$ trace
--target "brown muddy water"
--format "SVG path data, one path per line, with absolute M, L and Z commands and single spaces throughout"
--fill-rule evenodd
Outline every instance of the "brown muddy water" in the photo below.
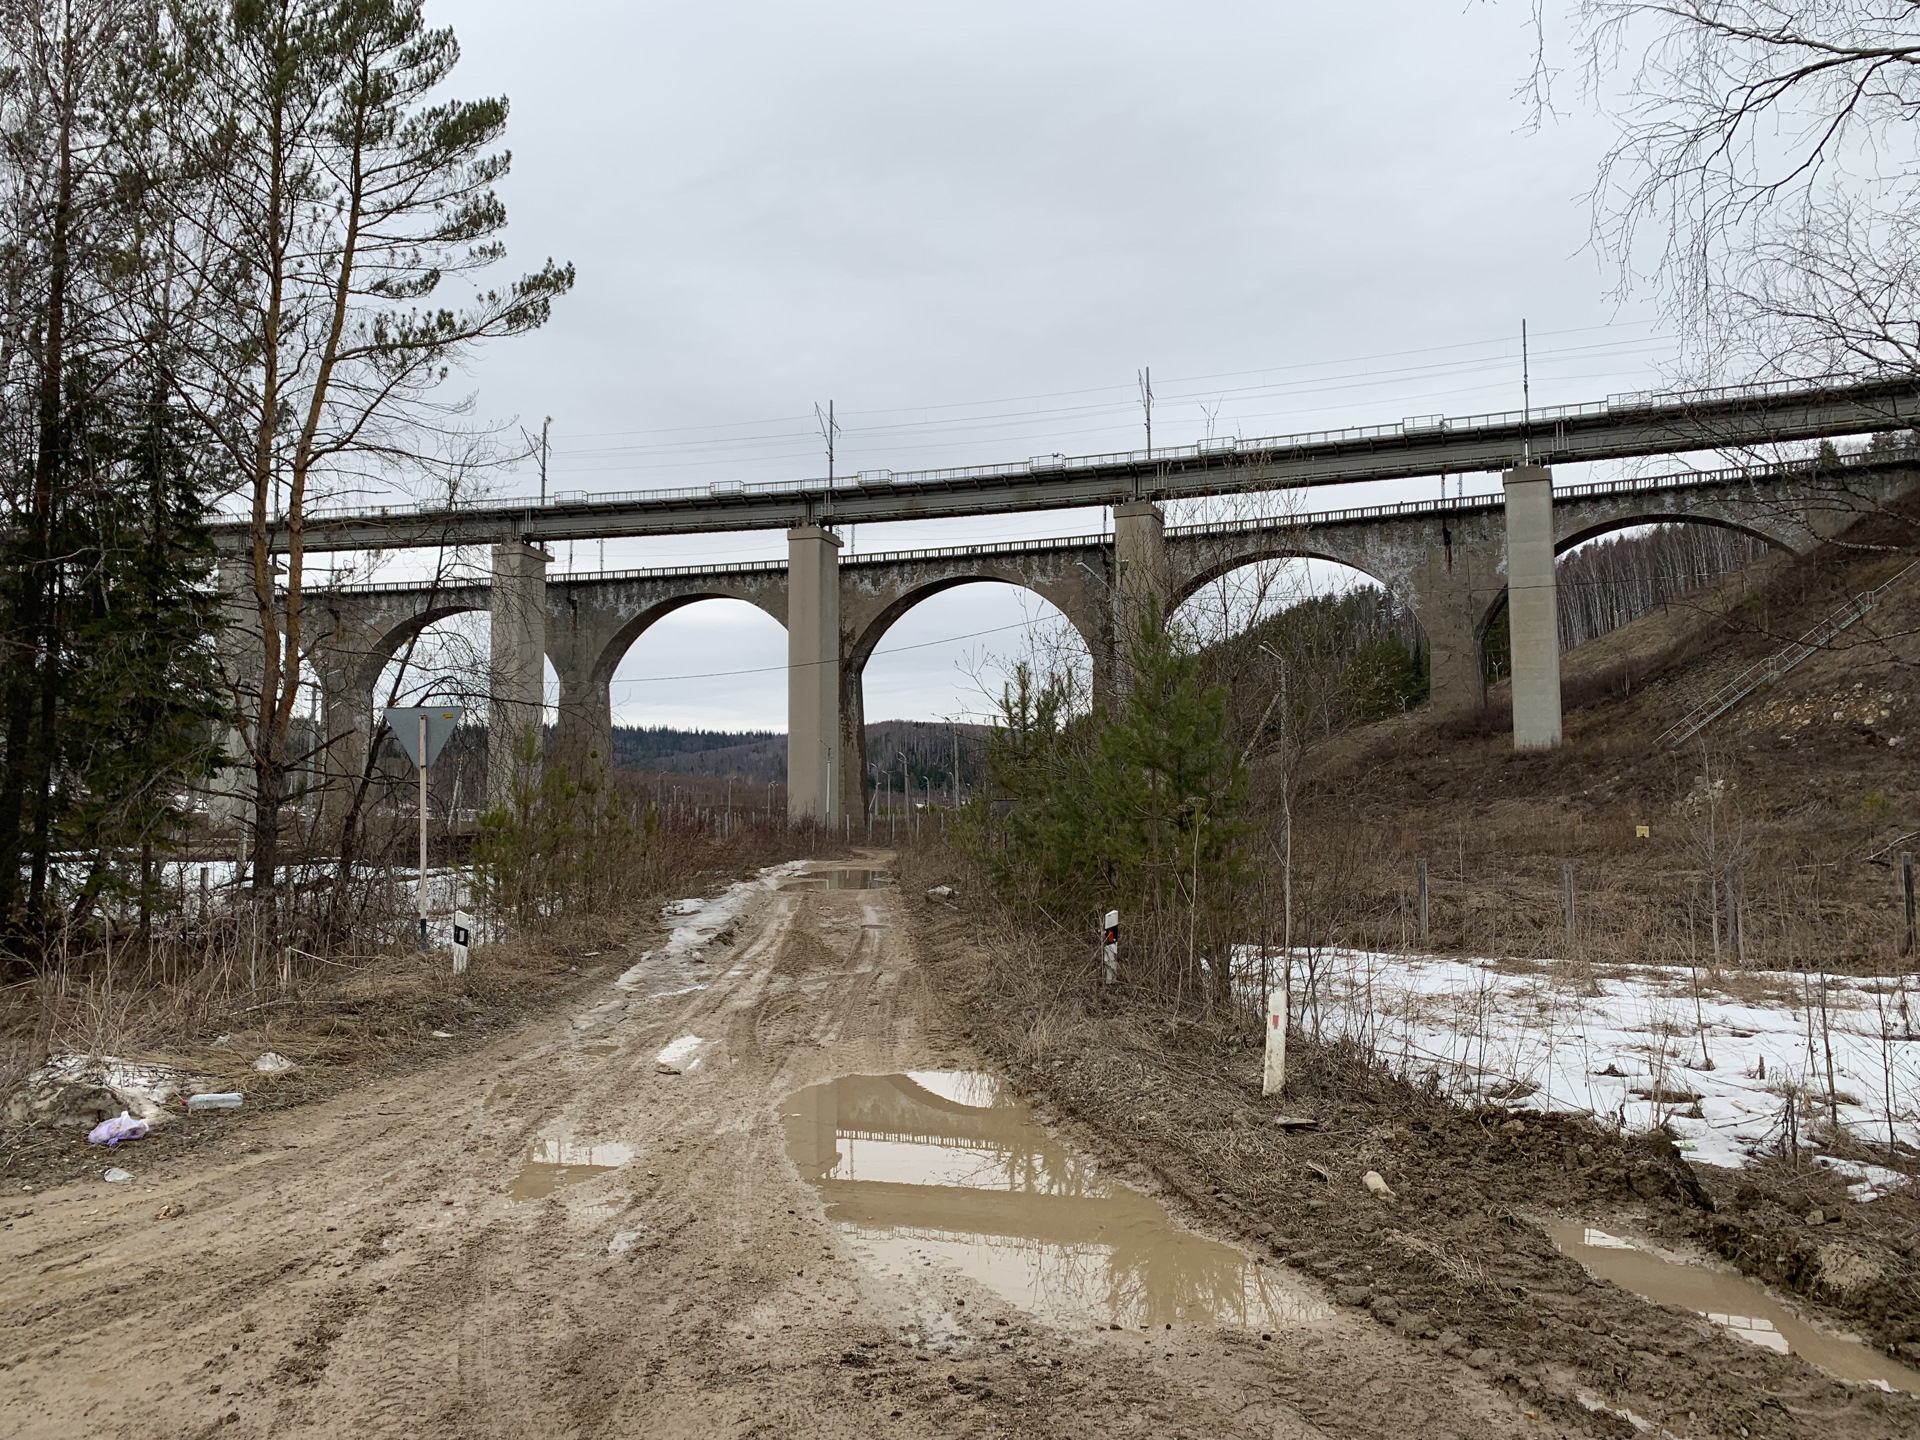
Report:
M 516 1202 L 540 1199 L 567 1185 L 576 1184 L 629 1163 L 634 1153 L 631 1146 L 616 1143 L 584 1144 L 564 1139 L 547 1138 L 537 1141 L 508 1187 L 509 1198 Z
M 1276 1268 L 1258 1264 L 1235 1248 L 1180 1230 L 1154 1199 L 1102 1175 L 1049 1137 L 993 1076 L 974 1072 L 929 1071 L 875 1076 L 852 1076 L 797 1091 L 781 1107 L 790 1153 L 802 1176 L 819 1190 L 829 1218 L 877 1272 L 914 1282 L 958 1273 L 1018 1308 L 1051 1321 L 1134 1327 L 1208 1322 L 1266 1332 L 1328 1318 L 1333 1312 Z
M 1882 1355 L 1862 1342 L 1821 1331 L 1795 1315 L 1758 1283 L 1740 1275 L 1665 1256 L 1646 1243 L 1576 1221 L 1552 1221 L 1547 1227 L 1557 1247 L 1593 1274 L 1656 1303 L 1695 1311 L 1752 1344 L 1784 1354 L 1793 1353 L 1842 1379 L 1920 1394 L 1920 1372 Z
M 780 885 L 782 890 L 859 890 L 885 888 L 892 886 L 891 872 L 883 870 L 855 868 L 837 868 L 832 870 L 814 871 L 796 876 Z

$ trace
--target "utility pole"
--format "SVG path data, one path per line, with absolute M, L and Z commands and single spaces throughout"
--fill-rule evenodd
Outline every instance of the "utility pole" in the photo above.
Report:
M 828 473 L 827 477 L 830 490 L 834 482 L 836 439 L 839 428 L 834 415 L 834 402 L 830 399 L 823 415 L 817 401 L 815 405 L 816 420 L 826 441 L 827 449 Z
M 1523 381 L 1523 464 L 1530 464 L 1530 424 L 1531 420 L 1530 389 L 1530 370 L 1527 320 L 1523 318 L 1521 328 Z
M 1151 453 L 1152 447 L 1152 422 L 1153 396 L 1150 367 L 1145 367 L 1138 372 L 1137 377 L 1145 420 L 1146 449 Z
M 544 417 L 540 446 L 539 476 L 540 480 L 540 502 L 543 508 L 547 501 L 548 481 L 548 467 L 550 451 L 549 435 L 552 416 Z

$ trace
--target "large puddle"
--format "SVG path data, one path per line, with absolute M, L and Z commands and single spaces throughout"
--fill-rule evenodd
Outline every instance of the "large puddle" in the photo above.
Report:
M 629 1163 L 633 1157 L 633 1147 L 619 1143 L 583 1144 L 563 1139 L 542 1139 L 537 1143 L 508 1187 L 509 1198 L 514 1201 L 525 1201 L 543 1198 L 562 1187 L 581 1182 Z
M 788 890 L 858 890 L 886 888 L 892 885 L 891 873 L 884 870 L 860 868 L 837 868 L 823 871 L 812 871 L 797 875 L 779 887 Z
M 1597 1276 L 1657 1303 L 1693 1310 L 1756 1345 L 1784 1354 L 1793 1353 L 1843 1379 L 1920 1394 L 1920 1373 L 1886 1357 L 1862 1343 L 1820 1331 L 1794 1315 L 1754 1281 L 1702 1265 L 1669 1260 L 1643 1244 L 1576 1221 L 1554 1221 L 1547 1227 L 1557 1247 Z
M 789 1150 L 801 1174 L 820 1191 L 827 1213 L 878 1271 L 911 1278 L 944 1269 L 964 1275 L 1021 1309 L 1053 1321 L 1134 1327 L 1207 1322 L 1269 1331 L 1331 1316 L 1331 1309 L 1294 1288 L 1278 1269 L 1257 1265 L 1240 1251 L 1176 1228 L 1157 1202 L 1137 1190 L 1104 1178 L 1050 1138 L 992 1076 L 965 1072 L 916 1072 L 881 1076 L 853 1076 L 797 1091 L 782 1106 Z

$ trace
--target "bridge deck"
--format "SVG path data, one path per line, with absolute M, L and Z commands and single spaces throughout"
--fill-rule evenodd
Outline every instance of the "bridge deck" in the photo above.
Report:
M 1482 513 L 1503 507 L 1502 495 L 1474 495 L 1168 527 L 1164 533 L 1168 541 L 1318 528 L 1435 515 Z M 1817 474 L 1812 462 L 1770 466 L 1741 466 L 1679 472 L 1555 487 L 1556 505 L 1612 496 L 1667 492 L 1743 482 L 1774 482 Z M 1112 535 L 1103 533 L 847 555 L 841 562 L 841 570 L 934 561 L 1095 549 L 1112 544 Z M 548 584 L 560 585 L 784 573 L 788 563 L 783 557 L 705 565 L 646 567 L 553 575 Z M 444 593 L 488 588 L 485 578 L 434 585 L 423 581 L 374 582 L 311 589 L 310 594 Z M 1826 461 L 1824 467 L 1854 470 L 1914 462 L 1912 454 L 1884 453 Z

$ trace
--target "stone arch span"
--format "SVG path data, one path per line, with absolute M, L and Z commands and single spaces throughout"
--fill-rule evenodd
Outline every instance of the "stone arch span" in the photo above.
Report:
M 561 758 L 577 771 L 592 763 L 610 763 L 612 722 L 610 683 L 621 661 L 649 630 L 672 614 L 706 600 L 736 600 L 752 605 L 785 627 L 788 620 L 787 578 L 784 565 L 745 567 L 734 573 L 643 575 L 624 579 L 556 580 L 547 586 L 546 646 L 559 680 L 558 739 Z
M 682 594 L 659 601 L 633 616 L 607 636 L 589 666 L 587 680 L 589 684 L 604 686 L 609 685 L 617 668 L 628 652 L 658 623 L 674 613 L 705 601 L 735 601 L 748 604 L 770 616 L 785 629 L 787 621 L 785 606 L 773 607 L 754 599 L 720 590 Z
M 1002 584 L 1028 592 L 1047 602 L 1067 620 L 1088 650 L 1093 666 L 1095 692 L 1104 682 L 1108 665 L 1105 650 L 1108 625 L 1105 604 L 1109 573 L 1102 553 L 1046 552 L 983 565 L 978 557 L 969 564 L 932 566 L 907 564 L 867 567 L 848 563 L 841 572 L 840 754 L 865 756 L 864 669 L 887 633 L 909 612 L 928 599 L 973 584 Z M 853 817 L 864 813 L 866 802 L 864 758 L 860 766 L 842 765 L 839 788 L 842 813 Z
M 1554 548 L 1555 560 L 1585 543 L 1621 531 L 1658 525 L 1698 525 L 1731 531 L 1756 540 L 1789 557 L 1803 554 L 1816 543 L 1810 531 L 1761 517 L 1665 509 L 1610 508 L 1606 514 L 1580 513 L 1582 507 L 1573 504 L 1564 515 L 1556 508 Z M 1475 639 L 1484 657 L 1486 636 L 1499 620 L 1509 595 L 1504 583 L 1490 591 L 1475 615 Z
M 1294 560 L 1312 561 L 1339 566 L 1365 578 L 1409 611 L 1425 632 L 1418 595 L 1403 579 L 1397 583 L 1386 567 L 1357 563 L 1367 558 L 1348 555 L 1331 546 L 1276 545 L 1246 549 L 1235 554 L 1212 559 L 1196 571 L 1177 578 L 1171 590 L 1172 607 L 1176 610 L 1208 586 L 1238 570 L 1261 564 Z
M 1580 520 L 1570 516 L 1564 526 L 1556 515 L 1554 552 L 1557 557 L 1592 540 L 1624 530 L 1670 524 L 1697 525 L 1732 531 L 1760 541 L 1773 549 L 1789 555 L 1803 554 L 1810 547 L 1809 543 L 1783 526 L 1704 513 L 1675 513 L 1663 511 L 1644 515 L 1627 514 Z

